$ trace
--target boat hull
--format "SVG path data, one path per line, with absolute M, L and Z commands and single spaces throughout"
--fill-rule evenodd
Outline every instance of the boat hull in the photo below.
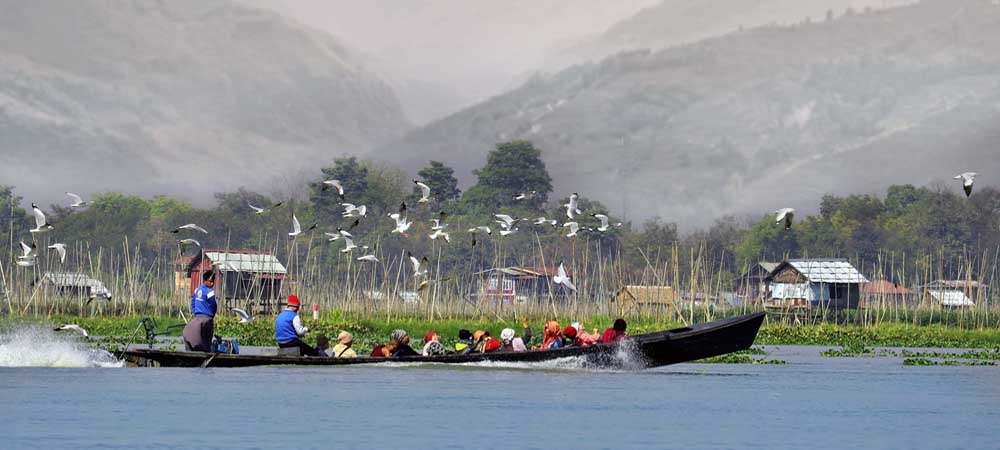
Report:
M 379 363 L 388 361 L 428 363 L 470 363 L 487 361 L 508 362 L 536 362 L 575 357 L 583 357 L 585 366 L 616 368 L 649 368 L 712 357 L 747 349 L 752 345 L 764 318 L 765 313 L 756 313 L 677 329 L 632 336 L 625 342 L 614 344 L 598 344 L 593 346 L 531 351 L 437 356 L 421 356 L 385 359 L 364 357 L 346 359 L 268 355 L 241 355 L 147 349 L 131 349 L 123 352 L 123 358 L 137 365 L 172 367 L 244 367 L 276 365 L 333 366 Z

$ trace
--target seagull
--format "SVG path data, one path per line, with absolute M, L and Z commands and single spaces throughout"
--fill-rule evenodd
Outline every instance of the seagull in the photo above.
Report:
M 439 229 L 434 231 L 434 233 L 430 234 L 429 237 L 431 240 L 435 240 L 440 237 L 444 238 L 446 242 L 450 242 L 450 234 L 443 231 L 443 230 Z
M 197 240 L 193 239 L 182 239 L 178 241 L 178 242 L 180 246 L 182 251 L 183 251 L 184 247 L 190 245 L 194 245 L 199 247 L 203 247 L 202 246 Z
M 954 179 L 959 179 L 963 180 L 963 186 L 967 197 L 971 196 L 974 179 L 978 174 L 974 172 L 966 172 L 955 176 Z
M 428 258 L 425 256 L 419 260 L 408 251 L 407 253 L 414 270 L 414 277 L 420 277 L 427 276 L 429 270 L 425 266 L 422 271 L 420 266 L 429 264 Z
M 569 219 L 574 219 L 576 214 L 581 214 L 582 212 L 578 207 L 578 200 L 579 196 L 578 193 L 573 193 L 569 198 L 569 202 L 564 205 L 567 209 L 567 215 Z
M 479 232 L 483 232 L 487 234 L 488 235 L 492 235 L 492 230 L 487 226 L 479 226 L 472 228 L 468 229 L 468 232 L 474 234 Z
M 89 201 L 84 201 L 79 195 L 69 192 L 65 194 L 71 198 L 72 202 L 69 206 L 72 208 L 78 208 L 91 205 L 93 203 Z
M 407 236 L 406 231 L 408 231 L 412 224 L 412 222 L 408 221 L 405 215 L 406 209 L 406 205 L 404 201 L 401 205 L 398 213 L 389 214 L 389 217 L 393 219 L 396 223 L 396 227 L 390 233 L 398 233 Z
M 353 204 L 347 203 L 340 204 L 345 207 L 345 211 L 342 215 L 342 217 L 361 217 L 366 216 L 367 211 L 367 207 L 364 205 L 357 206 Z
M 36 224 L 36 228 L 29 230 L 32 233 L 43 233 L 48 231 L 52 229 L 52 225 L 51 225 L 46 222 L 46 218 L 43 212 L 38 208 L 36 204 L 32 203 L 31 205 L 32 209 L 32 214 L 34 215 Z
M 571 281 L 566 272 L 562 262 L 558 265 L 557 275 L 553 277 L 553 282 L 557 284 L 561 284 L 570 290 L 576 292 L 577 288 Z
M 500 224 L 502 228 L 508 229 L 522 219 L 513 219 L 510 215 L 504 214 L 495 214 L 495 217 L 500 220 L 495 221 Z
M 263 208 L 257 207 L 248 202 L 247 201 L 247 205 L 253 210 L 255 214 L 263 214 L 266 210 Z
M 507 236 L 518 232 L 520 228 L 514 228 L 512 229 L 501 229 L 499 232 L 501 236 Z
M 344 189 L 340 181 L 335 179 L 333 180 L 327 180 L 322 182 L 321 190 L 325 191 L 331 188 L 336 188 L 339 196 L 343 201 L 345 197 L 344 193 Z
M 16 265 L 24 267 L 29 267 L 34 266 L 36 262 L 36 258 L 37 254 L 35 252 L 37 247 L 34 242 L 29 246 L 22 241 L 20 243 L 23 255 L 17 257 Z
M 788 230 L 791 228 L 795 211 L 794 209 L 790 208 L 783 208 L 775 211 L 776 217 L 776 224 L 780 224 L 784 221 L 784 229 Z
M 414 178 L 413 183 L 421 190 L 421 197 L 418 201 L 418 203 L 424 203 L 429 202 L 429 198 L 431 193 L 431 187 L 425 183 L 415 179 Z
M 341 238 L 341 234 L 339 233 L 334 233 L 326 232 L 323 234 L 329 237 L 328 241 L 331 242 L 339 240 Z
M 537 191 L 532 191 L 519 193 L 512 196 L 513 200 L 528 200 L 532 199 L 537 195 Z
M 290 238 L 294 238 L 301 234 L 312 230 L 316 228 L 318 224 L 314 224 L 305 230 L 302 229 L 300 223 L 295 215 L 293 213 L 293 231 L 287 234 Z
M 370 254 L 369 255 L 365 255 L 358 258 L 356 259 L 359 261 L 378 263 L 379 261 L 374 255 Z
M 575 237 L 580 229 L 579 224 L 576 222 L 567 222 L 563 224 L 563 227 L 569 227 L 570 231 L 566 236 L 567 237 Z
M 78 325 L 72 324 L 65 324 L 60 327 L 54 329 L 54 331 L 74 331 L 80 334 L 84 338 L 89 338 L 89 333 L 83 328 Z
M 65 245 L 61 243 L 57 243 L 49 246 L 46 248 L 57 250 L 60 257 L 60 262 L 65 263 L 66 252 Z
M 231 307 L 230 310 L 237 315 L 240 319 L 238 323 L 250 323 L 257 319 L 255 317 L 251 317 L 248 313 L 243 310 L 239 308 Z
M 420 283 L 417 288 L 417 292 L 421 292 L 425 290 L 432 284 L 446 281 L 449 279 L 447 278 L 443 279 L 437 280 L 425 280 Z
M 603 232 L 607 231 L 610 227 L 609 220 L 608 216 L 604 214 L 592 214 L 592 218 L 593 217 L 601 221 L 601 225 L 595 229 L 598 231 Z M 614 223 L 614 226 L 618 227 L 622 226 L 622 222 Z
M 358 247 L 354 242 L 352 238 L 348 237 L 344 237 L 345 243 L 346 244 L 345 248 L 340 250 L 342 254 L 343 253 L 348 253 Z
M 443 211 L 439 213 L 439 218 L 430 220 L 435 224 L 430 229 L 436 231 L 443 230 L 449 226 L 444 222 L 447 216 L 447 214 Z
M 178 233 L 182 230 L 192 230 L 199 231 L 205 234 L 209 234 L 207 230 L 193 223 L 183 225 L 171 231 L 173 233 Z
M 534 224 L 537 225 L 543 225 L 547 224 L 553 226 L 551 227 L 556 227 L 557 225 L 557 220 L 553 219 L 549 220 L 543 216 L 535 219 Z

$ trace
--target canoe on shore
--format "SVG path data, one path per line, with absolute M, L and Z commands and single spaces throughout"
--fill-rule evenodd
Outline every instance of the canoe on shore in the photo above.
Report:
M 752 345 L 765 316 L 765 313 L 755 313 L 681 328 L 632 336 L 622 343 L 521 352 L 498 352 L 457 355 L 380 358 L 363 357 L 347 359 L 269 355 L 249 355 L 144 349 L 140 348 L 127 350 L 123 354 L 124 359 L 141 366 L 184 367 L 240 367 L 282 365 L 331 366 L 380 363 L 387 361 L 429 363 L 470 363 L 487 361 L 506 362 L 537 362 L 572 357 L 582 357 L 586 367 L 607 368 L 649 368 L 712 357 L 747 349 Z

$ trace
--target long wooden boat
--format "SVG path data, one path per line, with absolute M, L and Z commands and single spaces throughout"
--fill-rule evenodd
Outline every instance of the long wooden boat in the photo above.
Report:
M 766 313 L 756 313 L 675 329 L 632 336 L 626 341 L 620 343 L 523 352 L 498 352 L 457 355 L 386 358 L 363 357 L 348 359 L 270 355 L 251 355 L 157 350 L 138 348 L 125 351 L 122 358 L 143 366 L 184 367 L 241 367 L 275 365 L 333 366 L 378 363 L 389 361 L 428 363 L 470 363 L 486 361 L 509 362 L 535 362 L 582 356 L 585 367 L 630 368 L 649 368 L 717 356 L 749 348 L 753 343 Z

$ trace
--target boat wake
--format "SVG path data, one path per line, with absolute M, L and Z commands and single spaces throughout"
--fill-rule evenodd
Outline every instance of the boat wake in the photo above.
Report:
M 38 326 L 27 326 L 14 329 L 0 329 L 0 367 L 123 367 L 125 364 L 106 351 L 92 348 L 71 335 L 59 335 L 46 328 Z
M 630 340 L 622 343 L 614 354 L 608 355 L 597 361 L 584 356 L 565 357 L 542 361 L 528 362 L 482 361 L 456 364 L 440 363 L 414 363 L 388 362 L 384 365 L 398 367 L 420 367 L 453 369 L 457 368 L 522 370 L 535 371 L 574 371 L 615 373 L 620 372 L 632 372 L 646 369 L 648 367 L 636 344 Z

